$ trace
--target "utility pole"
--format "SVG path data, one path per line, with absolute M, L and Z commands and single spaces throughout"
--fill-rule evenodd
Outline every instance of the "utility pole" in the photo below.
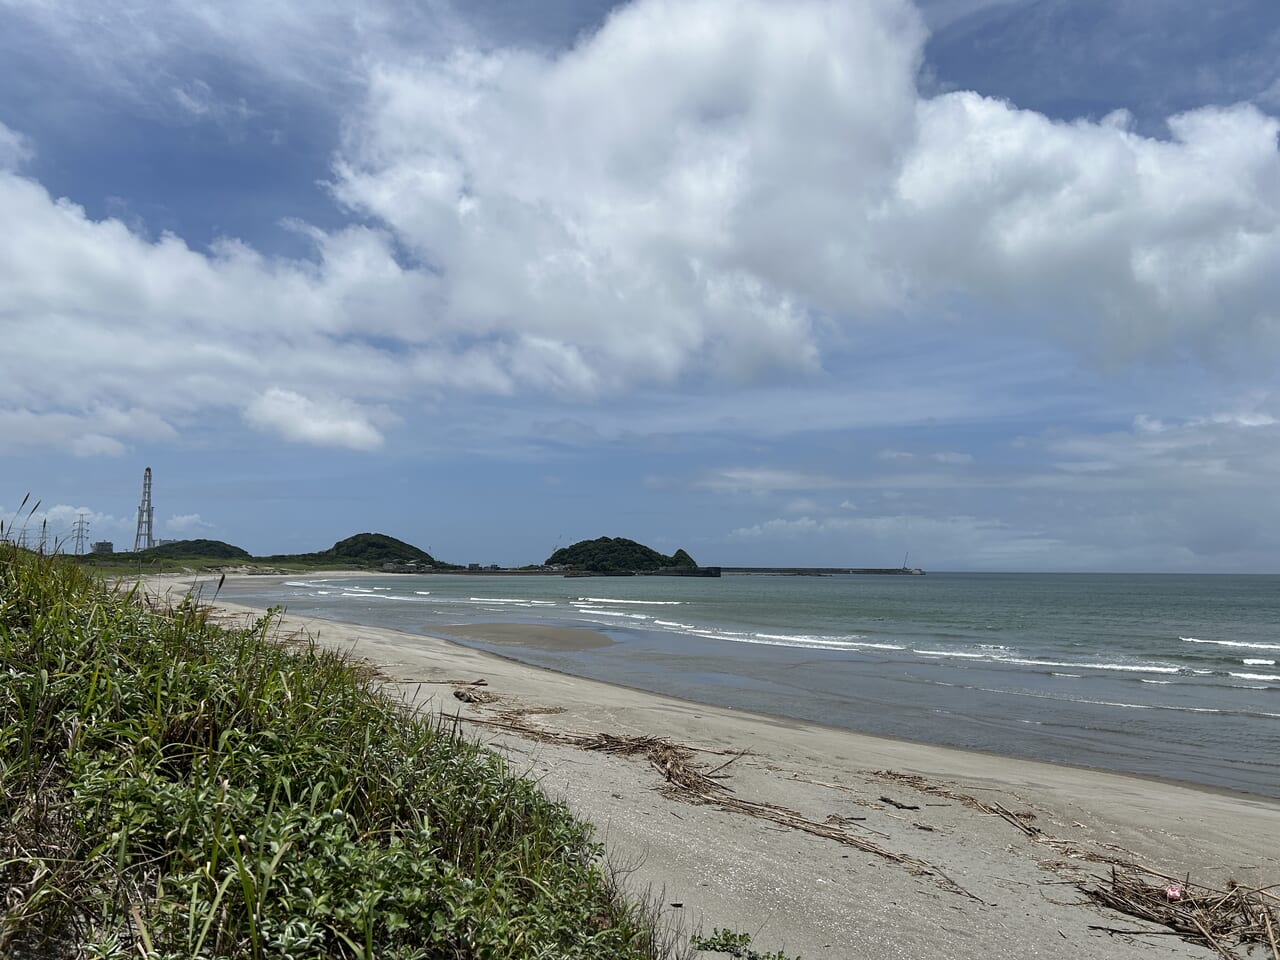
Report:
M 85 513 L 81 512 L 78 517 L 73 527 L 74 543 L 74 547 L 75 555 L 79 556 L 83 555 L 87 537 L 89 522 Z
M 151 468 L 147 467 L 144 472 L 142 498 L 138 509 L 137 528 L 134 547 L 134 552 L 154 547 L 153 530 L 153 508 L 151 496 L 152 482 L 152 473 Z

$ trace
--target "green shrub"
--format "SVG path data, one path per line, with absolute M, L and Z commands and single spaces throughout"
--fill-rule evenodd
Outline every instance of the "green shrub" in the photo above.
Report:
M 118 593 L 72 564 L 0 546 L 0 887 L 9 892 L 0 912 L 0 956 L 152 957 L 605 958 L 655 957 L 661 953 L 643 910 L 625 903 L 609 881 L 589 828 L 508 770 L 502 758 L 459 737 L 439 716 L 411 716 L 380 693 L 374 677 L 313 644 L 289 648 L 272 639 L 273 615 L 239 631 L 220 628 L 191 600 L 169 611 L 153 611 L 134 593 Z

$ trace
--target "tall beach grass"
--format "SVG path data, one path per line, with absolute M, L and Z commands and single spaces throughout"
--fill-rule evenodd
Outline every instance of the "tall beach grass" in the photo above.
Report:
M 245 630 L 219 627 L 190 599 L 165 612 L 153 610 L 134 592 L 120 592 L 66 561 L 0 545 L 0 926 L 0 957 L 296 958 L 657 958 L 667 951 L 646 910 L 620 896 L 588 827 L 509 770 L 500 757 L 458 736 L 446 718 L 408 714 L 355 665 L 313 645 L 276 643 L 270 615 Z

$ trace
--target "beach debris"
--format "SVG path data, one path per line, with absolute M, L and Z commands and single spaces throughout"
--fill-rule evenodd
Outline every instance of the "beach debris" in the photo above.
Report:
M 483 704 L 490 703 L 498 699 L 496 695 L 484 690 L 472 689 L 470 686 L 457 688 L 453 692 L 453 696 L 463 702 L 477 704 Z
M 686 803 L 713 805 L 724 811 L 747 815 L 851 847 L 905 867 L 912 875 L 929 878 L 943 889 L 981 903 L 986 902 L 961 886 L 938 867 L 919 858 L 889 850 L 863 837 L 849 833 L 841 823 L 816 821 L 783 806 L 736 796 L 720 774 L 705 771 L 694 759 L 694 749 L 663 738 L 648 736 L 623 737 L 607 733 L 581 734 L 550 730 L 524 722 L 524 716 L 532 712 L 509 711 L 492 718 L 466 717 L 467 721 L 493 726 L 539 741 L 623 756 L 642 756 L 664 776 L 663 795 Z M 725 751 L 701 751 L 723 755 Z M 732 751 L 735 759 L 743 753 Z
M 1190 878 L 1181 881 L 1135 865 L 1113 866 L 1109 878 L 1094 878 L 1094 882 L 1081 884 L 1081 891 L 1097 904 L 1169 929 L 1165 931 L 1119 929 L 1102 926 L 1090 927 L 1112 934 L 1130 935 L 1175 934 L 1187 941 L 1209 947 L 1225 960 L 1239 960 L 1238 947 L 1269 946 L 1274 960 L 1280 960 L 1280 945 L 1277 941 L 1277 932 L 1280 928 L 1280 899 L 1266 888 L 1250 888 L 1229 881 L 1224 891 L 1190 882 Z
M 420 680 L 410 679 L 403 679 L 396 682 L 407 684 L 409 683 L 430 684 L 436 684 L 460 686 L 487 686 L 489 682 L 484 678 L 478 678 L 473 680 L 455 679 L 424 679 Z
M 895 800 L 887 796 L 880 796 L 879 800 L 890 805 L 899 810 L 909 810 L 916 811 L 920 810 L 920 806 L 903 803 Z

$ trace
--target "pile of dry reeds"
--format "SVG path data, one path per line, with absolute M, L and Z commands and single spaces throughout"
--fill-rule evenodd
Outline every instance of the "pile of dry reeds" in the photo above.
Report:
M 1280 960 L 1280 915 L 1276 914 L 1280 898 L 1263 888 L 1251 888 L 1228 882 L 1226 890 L 1220 890 L 1131 867 L 1118 869 L 1113 866 L 1110 878 L 1082 888 L 1085 894 L 1099 904 L 1130 916 L 1169 928 L 1170 933 L 1211 948 L 1226 960 L 1239 958 L 1234 948 L 1258 944 L 1268 946 L 1274 960 Z M 1112 934 L 1149 935 L 1152 931 L 1126 930 L 1104 927 L 1095 927 Z

